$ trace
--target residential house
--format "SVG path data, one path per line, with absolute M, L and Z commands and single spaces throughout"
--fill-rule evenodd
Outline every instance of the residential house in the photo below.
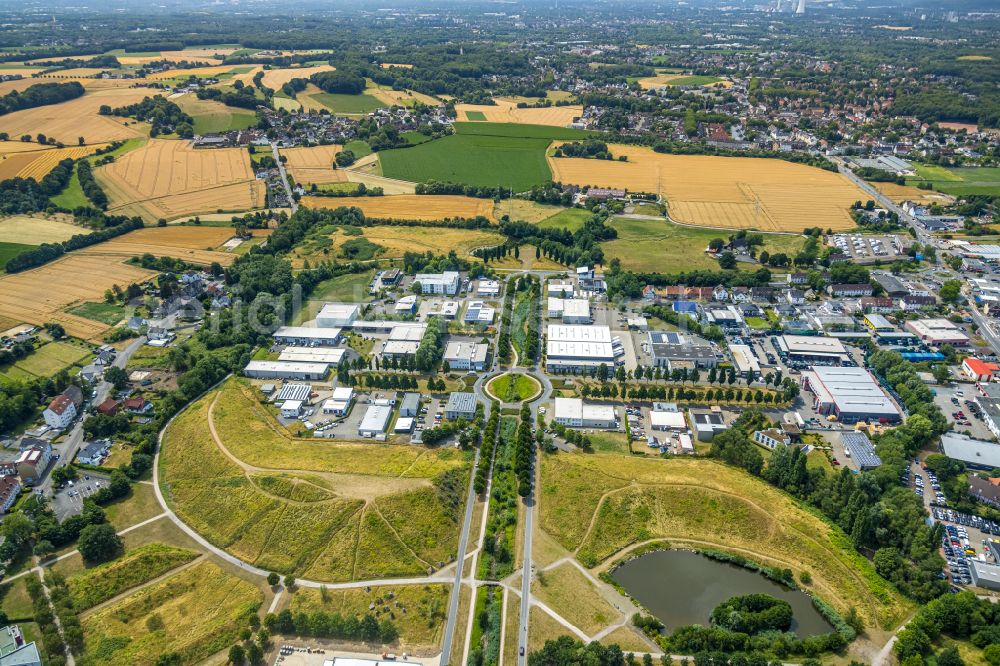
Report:
M 805 301 L 805 294 L 802 290 L 796 289 L 789 289 L 786 293 L 786 299 L 790 305 L 802 305 Z
M 937 304 L 933 296 L 906 295 L 900 297 L 897 302 L 900 309 L 907 311 L 913 311 L 928 307 L 933 307 Z
M 722 285 L 718 285 L 713 289 L 712 294 L 712 298 L 717 301 L 729 301 L 729 293 L 727 289 Z
M 859 299 L 858 304 L 859 309 L 867 313 L 882 314 L 890 314 L 896 310 L 895 303 L 892 298 L 886 297 L 881 297 L 867 296 Z
M 808 281 L 808 275 L 805 273 L 796 272 L 794 273 L 788 273 L 787 280 L 788 284 L 795 285 L 805 285 Z
M 27 485 L 33 485 L 39 481 L 47 468 L 51 460 L 52 452 L 51 442 L 40 440 L 32 440 L 35 444 L 22 450 L 15 462 L 21 480 Z
M 43 418 L 46 424 L 53 428 L 66 429 L 76 416 L 83 401 L 83 397 L 81 389 L 75 385 L 71 385 L 52 400 L 43 412 Z
M 773 428 L 758 430 L 753 433 L 753 440 L 757 443 L 769 449 L 773 450 L 780 446 L 787 446 L 791 443 L 791 439 L 784 431 Z
M 0 512 L 6 513 L 13 506 L 17 499 L 22 487 L 21 479 L 16 475 L 0 476 Z
M 837 284 L 828 286 L 828 292 L 831 296 L 838 297 L 857 297 L 872 296 L 873 292 L 872 285 L 865 283 L 857 283 L 855 284 Z
M 121 406 L 119 402 L 109 397 L 96 407 L 96 411 L 103 415 L 110 416 L 117 414 Z
M 153 410 L 153 404 L 149 401 L 145 399 L 141 394 L 127 399 L 122 403 L 122 407 L 127 411 L 134 414 L 146 414 Z

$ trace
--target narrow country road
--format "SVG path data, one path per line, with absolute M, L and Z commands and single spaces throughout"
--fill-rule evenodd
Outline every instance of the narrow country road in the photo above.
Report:
M 297 201 L 293 197 L 292 188 L 289 181 L 285 167 L 280 158 L 277 143 L 271 143 L 273 157 L 277 165 L 279 172 L 289 203 L 289 205 L 293 214 L 297 211 L 298 205 Z

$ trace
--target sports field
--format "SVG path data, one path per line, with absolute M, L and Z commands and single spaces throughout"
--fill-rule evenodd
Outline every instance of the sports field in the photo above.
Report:
M 781 492 L 746 473 L 714 461 L 695 459 L 654 460 L 602 454 L 581 455 L 560 453 L 541 458 L 541 528 L 586 566 L 605 568 L 630 548 L 649 540 L 666 539 L 675 547 L 716 548 L 733 551 L 768 565 L 812 574 L 812 589 L 842 613 L 855 606 L 868 625 L 895 626 L 909 611 L 911 605 L 875 573 L 871 563 L 854 551 L 846 535 Z
M 537 108 L 518 108 L 516 103 L 498 98 L 495 105 L 483 105 L 457 104 L 455 108 L 458 121 L 481 121 L 497 123 L 511 123 L 545 125 L 559 127 L 566 127 L 583 115 L 583 107 L 578 105 L 556 106 Z
M 299 201 L 303 206 L 317 208 L 337 208 L 345 206 L 354 206 L 362 209 L 366 217 L 377 218 L 422 220 L 436 221 L 451 218 L 472 218 L 480 215 L 493 220 L 493 203 L 491 199 L 472 198 L 459 195 L 393 195 L 377 197 L 315 197 L 305 196 Z
M 244 382 L 232 380 L 204 397 L 175 419 L 164 435 L 160 481 L 169 503 L 183 520 L 215 544 L 260 567 L 316 580 L 337 581 L 422 574 L 455 556 L 468 475 L 467 455 L 455 450 L 338 440 L 294 439 L 275 421 Z
M 462 183 L 476 186 L 511 187 L 516 192 L 527 190 L 533 185 L 543 183 L 553 178 L 545 157 L 545 150 L 549 143 L 549 139 L 466 134 L 459 133 L 408 148 L 383 151 L 378 154 L 383 176 L 415 182 L 424 182 L 432 180 Z
M 676 221 L 694 225 L 727 228 L 753 228 L 765 231 L 796 231 L 817 226 L 841 230 L 855 227 L 847 208 L 856 201 L 866 199 L 864 193 L 839 174 L 777 159 L 771 159 L 659 154 L 646 147 L 614 145 L 610 149 L 614 156 L 627 156 L 627 162 L 548 157 L 554 180 L 562 183 L 626 189 L 631 191 L 659 193 L 667 199 L 669 216 Z
M 262 206 L 266 197 L 265 185 L 255 180 L 248 153 L 238 148 L 197 150 L 188 141 L 153 139 L 143 146 L 96 170 L 96 176 L 110 199 L 109 213 L 140 215 L 143 219 L 154 221 L 160 218 L 172 219 L 188 215 L 232 211 L 245 211 Z
M 617 239 L 601 243 L 607 258 L 619 258 L 624 269 L 640 272 L 656 272 L 670 274 L 695 270 L 718 270 L 718 261 L 704 254 L 709 242 L 714 238 L 726 238 L 729 232 L 678 225 L 665 220 L 649 220 L 614 217 L 609 224 L 618 231 Z M 792 257 L 802 248 L 805 238 L 797 235 L 766 234 L 763 249 L 772 254 L 782 252 Z M 749 271 L 760 268 L 757 263 L 744 264 Z
M 280 149 L 280 154 L 287 158 L 286 167 L 294 182 L 307 186 L 313 184 L 321 185 L 333 183 L 346 182 L 347 178 L 345 172 L 334 168 L 335 155 L 343 149 L 340 145 L 330 144 L 317 146 L 285 148 Z
M 915 164 L 917 176 L 907 179 L 907 185 L 915 185 L 922 182 L 930 182 L 934 189 L 953 196 L 981 195 L 1000 195 L 1000 167 L 971 167 L 949 168 L 933 165 Z
M 265 70 L 262 80 L 262 84 L 266 87 L 276 91 L 280 89 L 286 83 L 296 78 L 307 79 L 314 74 L 327 71 L 333 71 L 335 68 L 329 65 L 320 65 L 316 66 L 291 68 L 280 68 Z
M 40 133 L 70 146 L 76 146 L 81 136 L 87 144 L 103 143 L 140 136 L 142 125 L 129 120 L 112 116 L 103 116 L 98 113 L 102 104 L 115 108 L 135 103 L 157 92 L 146 88 L 113 88 L 90 92 L 79 98 L 56 104 L 21 110 L 0 117 L 0 132 L 6 132 L 14 138 L 27 134 L 33 137 Z
M 74 253 L 35 269 L 0 277 L 0 316 L 19 322 L 41 325 L 51 321 L 62 324 L 70 336 L 91 339 L 107 330 L 108 326 L 99 322 L 65 313 L 67 307 L 84 301 L 102 301 L 106 290 L 116 284 L 123 288 L 133 282 L 138 283 L 155 277 L 156 273 L 114 261 L 102 256 Z
M 97 256 L 118 257 L 123 260 L 149 252 L 155 256 L 167 256 L 202 265 L 208 265 L 215 261 L 228 267 L 238 255 L 216 249 L 233 237 L 233 229 L 228 227 L 192 226 L 169 226 L 167 227 L 151 227 L 136 230 L 108 241 L 87 247 L 79 251 L 81 254 Z
M 85 640 L 84 656 L 76 658 L 78 663 L 129 666 L 136 664 L 153 664 L 162 654 L 175 653 L 179 655 L 179 664 L 197 663 L 239 641 L 240 631 L 248 627 L 247 617 L 257 612 L 264 599 L 262 591 L 252 584 L 224 571 L 212 562 L 202 561 L 152 585 L 140 589 L 83 617 L 81 622 Z
M 171 100 L 194 119 L 193 129 L 195 134 L 199 135 L 245 129 L 254 126 L 257 122 L 256 115 L 252 110 L 235 108 L 214 100 L 201 100 L 191 93 L 187 93 Z

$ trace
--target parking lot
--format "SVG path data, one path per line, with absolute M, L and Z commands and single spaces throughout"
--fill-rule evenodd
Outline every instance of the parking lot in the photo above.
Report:
M 893 259 L 900 255 L 898 241 L 893 235 L 838 234 L 828 238 L 828 244 L 854 259 L 861 261 L 872 261 L 876 259 Z
M 993 435 L 978 415 L 980 410 L 974 401 L 977 394 L 974 386 L 970 384 L 959 384 L 955 386 L 933 386 L 936 392 L 935 403 L 948 418 L 955 423 L 954 429 L 959 432 L 968 431 L 973 438 L 991 440 Z
M 89 471 L 82 471 L 77 480 L 68 482 L 63 488 L 54 489 L 54 494 L 51 502 L 51 506 L 58 519 L 62 521 L 67 517 L 78 514 L 82 511 L 83 501 L 108 483 L 109 478 L 107 475 L 99 474 Z

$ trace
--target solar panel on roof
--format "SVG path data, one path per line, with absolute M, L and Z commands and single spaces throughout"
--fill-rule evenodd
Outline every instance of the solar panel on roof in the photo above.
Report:
M 850 453 L 860 468 L 865 469 L 871 469 L 879 466 L 883 463 L 876 453 L 872 444 L 865 434 L 856 432 L 842 433 L 841 438 L 846 450 Z

